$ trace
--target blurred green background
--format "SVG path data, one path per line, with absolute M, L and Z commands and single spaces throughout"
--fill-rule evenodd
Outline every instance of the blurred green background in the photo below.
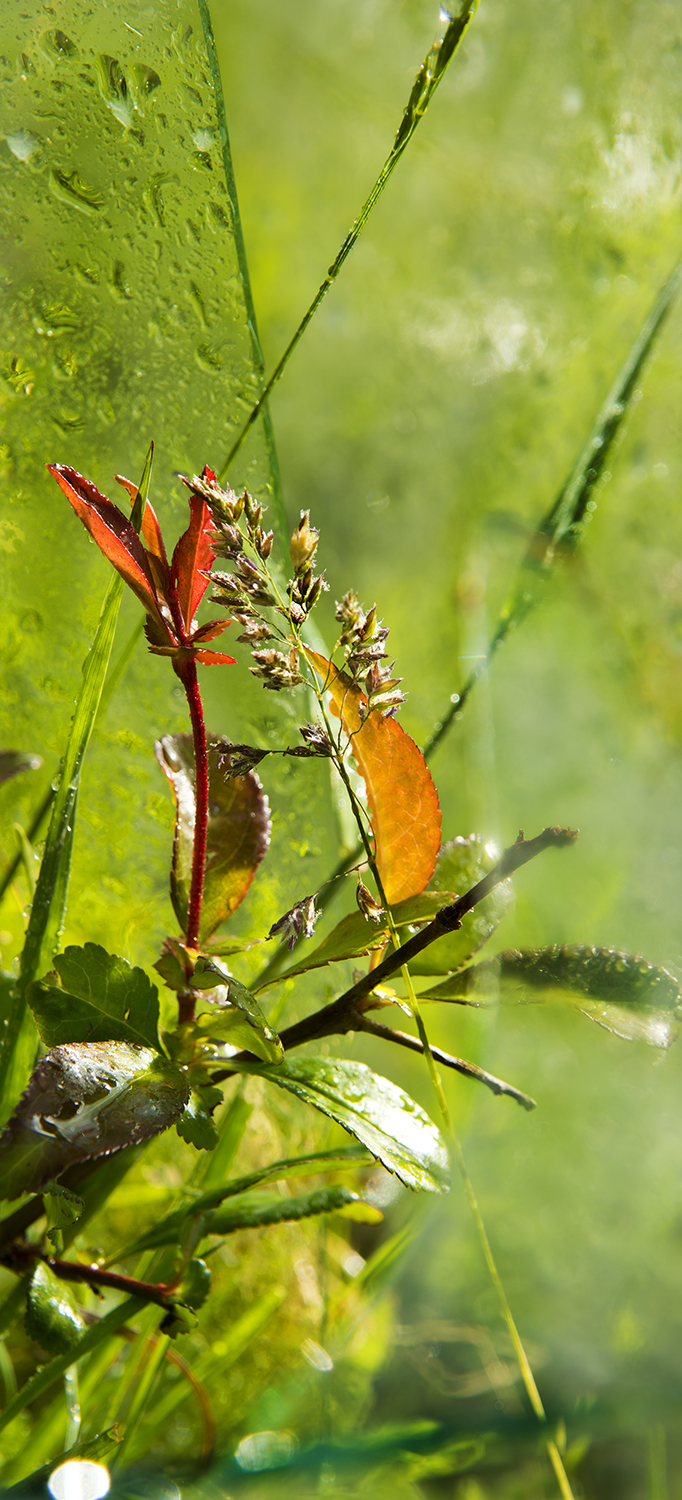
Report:
M 680 208 L 682 14 L 667 2 L 486 1 L 362 238 L 275 391 L 271 407 L 289 522 L 310 507 L 330 585 L 318 624 L 331 640 L 333 600 L 352 587 L 384 617 L 409 696 L 401 722 L 422 743 L 483 650 L 531 533 L 562 483 L 682 243 Z M 220 215 L 219 151 L 199 46 L 182 31 L 190 8 L 123 4 L 90 17 L 73 1 L 32 11 L 25 84 L 8 61 L 15 109 L 0 147 L 0 195 L 22 228 L 3 244 L 3 694 L 0 739 L 44 757 L 45 769 L 2 790 L 4 857 L 14 854 L 12 822 L 26 821 L 55 768 L 107 570 L 40 469 L 45 460 L 73 463 L 111 493 L 111 470 L 138 474 L 149 438 L 156 438 L 155 505 L 173 537 L 184 511 L 175 469 L 221 462 L 256 387 L 246 309 Z M 577 558 L 557 574 L 543 605 L 509 641 L 433 759 L 446 837 L 478 830 L 502 843 L 555 822 L 581 828 L 577 849 L 547 855 L 516 877 L 517 906 L 497 935 L 497 946 L 581 941 L 629 949 L 682 975 L 679 899 L 682 864 L 682 512 L 679 504 L 682 311 L 674 308 Z M 461 1080 L 445 1080 L 502 1275 L 552 1418 L 565 1417 L 569 1444 L 592 1438 L 575 1472 L 576 1493 L 629 1500 L 682 1496 L 682 1224 L 680 1056 L 620 1041 L 560 1007 L 501 1008 L 498 1016 L 454 1016 L 428 1011 L 432 1040 L 481 1063 L 538 1098 L 531 1116 Z M 273 368 L 385 158 L 416 70 L 440 24 L 436 7 L 418 0 L 215 1 L 213 12 L 244 236 L 266 368 Z M 138 647 L 94 737 L 83 780 L 66 940 L 95 940 L 148 966 L 171 920 L 166 888 L 172 809 L 150 749 L 154 737 L 183 727 L 183 706 L 168 671 Z M 512 1425 L 523 1408 L 464 1197 L 457 1181 L 448 1201 L 422 1205 L 422 1230 L 394 1283 L 396 1325 L 352 1419 L 359 1427 L 434 1417 L 464 1431 Z M 272 855 L 234 924 L 259 933 L 293 900 L 315 889 L 337 856 L 339 829 L 324 767 L 266 762 L 262 777 L 275 813 Z M 92 50 L 123 56 L 126 29 L 145 34 L 135 113 L 126 125 L 111 73 L 95 91 L 81 159 L 59 147 L 59 102 Z M 238 668 L 204 673 L 208 726 L 235 739 L 293 736 L 298 712 L 254 684 L 240 647 Z M 517 1446 L 503 1435 L 466 1477 L 426 1475 L 419 1493 L 462 1497 L 554 1495 L 554 1483 L 532 1433 Z M 415 1062 L 359 1040 L 351 1051 L 401 1082 L 434 1113 L 426 1076 Z M 4 965 L 19 949 L 26 893 L 19 879 L 0 913 Z M 308 1431 L 306 1403 L 280 1392 L 259 1423 Z M 266 493 L 268 456 L 259 434 L 233 476 Z M 184 169 L 155 143 L 154 111 L 164 110 L 182 141 Z M 96 166 L 111 177 L 107 230 L 83 187 Z M 329 974 L 295 991 L 288 1017 L 331 989 Z M 136 605 L 125 601 L 115 654 L 136 622 Z M 55 101 L 28 121 L 26 87 Z M 77 32 L 78 55 L 40 39 Z M 174 69 L 170 102 L 149 76 Z M 52 220 L 40 211 L 47 172 Z M 105 108 L 107 159 L 98 142 Z

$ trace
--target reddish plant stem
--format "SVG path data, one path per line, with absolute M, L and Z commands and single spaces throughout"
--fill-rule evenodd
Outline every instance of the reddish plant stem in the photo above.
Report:
M 186 946 L 191 949 L 198 949 L 206 856 L 208 824 L 209 780 L 208 756 L 204 718 L 196 665 L 193 660 L 176 669 L 184 687 L 187 698 L 193 734 L 195 766 L 195 790 L 196 802 L 192 870 L 186 938 Z
M 172 1288 L 161 1283 L 149 1283 L 124 1275 L 108 1271 L 95 1265 L 66 1261 L 44 1254 L 34 1245 L 26 1243 L 15 1243 L 11 1256 L 6 1257 L 4 1263 L 11 1264 L 15 1268 L 29 1265 L 37 1260 L 43 1261 L 60 1279 L 85 1283 L 96 1289 L 102 1287 L 119 1290 L 167 1309 L 173 1308 Z

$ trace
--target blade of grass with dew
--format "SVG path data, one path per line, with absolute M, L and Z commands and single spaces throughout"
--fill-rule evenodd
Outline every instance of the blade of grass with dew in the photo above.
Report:
M 468 677 L 460 693 L 453 694 L 448 711 L 434 729 L 422 753 L 428 761 L 461 711 L 476 683 L 490 665 L 498 649 L 512 631 L 520 625 L 539 601 L 553 574 L 557 557 L 574 551 L 581 541 L 594 504 L 592 497 L 598 485 L 606 480 L 606 463 L 622 430 L 631 406 L 639 378 L 680 288 L 682 280 L 682 264 L 680 260 L 662 288 L 650 313 L 638 335 L 590 434 L 557 498 L 536 529 L 486 651 Z
M 25 999 L 27 985 L 48 968 L 59 943 L 65 914 L 81 768 L 95 722 L 111 654 L 123 589 L 123 581 L 116 575 L 109 584 L 92 644 L 83 666 L 83 679 L 56 788 L 44 853 L 36 885 L 21 963 L 19 979 L 13 990 L 0 1051 L 0 1098 L 6 1101 L 0 1118 L 4 1118 L 29 1078 L 36 1047 L 35 1025 Z M 139 485 L 140 505 L 136 501 L 135 516 L 138 526 L 149 491 L 153 452 L 150 446 Z
M 448 16 L 444 34 L 434 42 L 418 71 L 390 151 L 372 188 L 310 304 L 231 448 L 219 472 L 218 477 L 222 482 L 251 428 L 260 416 L 275 385 L 280 378 L 300 340 L 334 282 L 382 194 L 394 170 L 416 130 L 448 66 L 459 47 L 478 8 L 479 0 L 463 0 L 455 16 Z

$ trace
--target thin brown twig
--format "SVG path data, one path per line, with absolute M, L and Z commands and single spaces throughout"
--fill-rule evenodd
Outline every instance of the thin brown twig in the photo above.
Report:
M 477 1065 L 452 1055 L 431 1044 L 430 1049 L 433 1058 L 444 1066 L 451 1068 L 486 1085 L 494 1094 L 512 1097 L 524 1108 L 530 1111 L 537 1107 L 536 1101 L 520 1090 L 491 1074 Z M 357 1029 L 380 1038 L 400 1045 L 423 1055 L 424 1048 L 421 1039 L 374 1021 L 365 1015 L 358 1017 Z
M 367 1002 L 374 989 L 441 937 L 459 928 L 465 915 L 484 899 L 495 887 L 528 862 L 549 847 L 562 847 L 573 844 L 578 836 L 577 831 L 549 826 L 533 839 L 525 840 L 522 830 L 515 844 L 506 849 L 493 869 L 468 892 L 441 910 L 429 924 L 390 954 L 333 1002 L 281 1032 L 280 1037 L 283 1047 L 287 1050 L 332 1034 L 342 1034 L 362 1027 L 363 1012 L 372 1007 Z M 213 1073 L 213 1080 L 217 1083 L 230 1076 L 233 1071 L 231 1067 Z M 245 1051 L 235 1055 L 234 1062 L 251 1061 L 252 1054 Z

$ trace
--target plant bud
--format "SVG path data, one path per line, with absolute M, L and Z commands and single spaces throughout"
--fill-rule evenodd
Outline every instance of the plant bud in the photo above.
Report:
M 293 533 L 290 544 L 290 557 L 297 576 L 303 574 L 312 562 L 319 540 L 319 531 L 309 525 L 309 511 L 301 512 L 301 518 L 298 526 Z
M 356 901 L 359 909 L 366 919 L 379 924 L 386 911 L 376 901 L 358 874 L 356 893 Z

